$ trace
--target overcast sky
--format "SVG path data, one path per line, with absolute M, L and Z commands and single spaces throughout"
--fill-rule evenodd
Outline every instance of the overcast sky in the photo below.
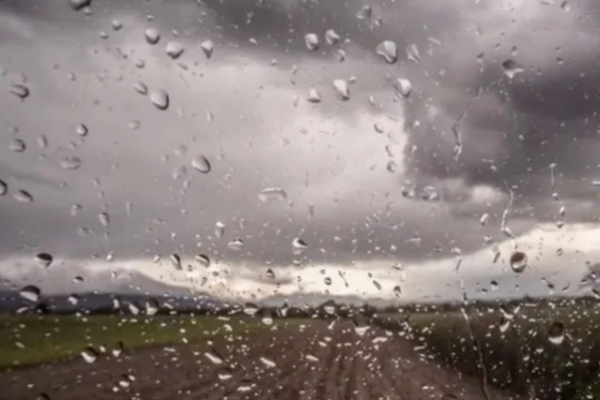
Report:
M 70 283 L 74 275 L 87 275 L 86 289 L 110 290 L 135 283 L 138 273 L 173 286 L 192 286 L 217 296 L 246 298 L 303 292 L 397 299 L 393 287 L 401 285 L 403 300 L 459 297 L 462 284 L 470 295 L 502 297 L 549 293 L 547 281 L 574 294 L 587 265 L 599 262 L 598 207 L 599 156 L 600 8 L 595 2 L 455 0 L 431 3 L 416 1 L 307 1 L 285 0 L 95 1 L 76 11 L 76 0 L 28 1 L 7 0 L 0 3 L 0 121 L 0 180 L 1 256 L 0 275 L 19 286 L 35 282 L 49 292 L 84 290 Z M 516 247 L 527 253 L 531 266 L 518 276 L 507 263 Z M 385 39 L 397 44 L 397 62 L 389 63 L 376 50 Z M 40 251 L 56 258 L 47 270 L 34 261 Z M 342 79 L 349 87 L 349 99 L 342 100 L 333 85 Z M 168 108 L 153 104 L 159 90 L 168 93 Z M 181 256 L 183 271 L 178 271 L 168 259 L 173 252 Z M 402 96 L 398 78 L 411 82 L 410 95 Z M 199 253 L 211 258 L 208 268 L 192 260 Z M 308 246 L 299 255 L 292 243 L 298 237 Z M 493 279 L 500 286 L 495 293 L 483 294 Z M 318 36 L 318 46 L 306 45 L 306 34 Z M 309 102 L 309 91 L 318 91 L 321 102 Z M 166 52 L 180 47 L 184 52 L 175 59 Z M 161 39 L 149 44 L 147 29 Z

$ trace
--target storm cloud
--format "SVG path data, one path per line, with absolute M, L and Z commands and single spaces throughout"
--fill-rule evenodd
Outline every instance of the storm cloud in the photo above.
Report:
M 472 259 L 473 268 L 460 269 L 471 283 L 511 275 L 504 247 L 502 271 L 493 268 L 491 246 L 526 246 L 542 225 L 596 223 L 598 131 L 598 68 L 597 7 L 591 0 L 564 7 L 557 3 L 449 1 L 433 5 L 407 1 L 370 2 L 371 15 L 366 19 L 363 2 L 240 1 L 92 2 L 90 8 L 74 11 L 67 1 L 0 3 L 1 116 L 5 133 L 0 143 L 0 179 L 8 185 L 8 193 L 0 198 L 1 250 L 12 278 L 37 280 L 64 279 L 71 264 L 100 266 L 98 259 L 115 259 L 105 268 L 131 268 L 173 285 L 177 280 L 151 262 L 155 255 L 179 254 L 186 259 L 204 253 L 228 272 L 221 285 L 233 293 L 237 281 L 244 293 L 282 287 L 290 296 L 297 289 L 378 298 L 380 289 L 359 288 L 363 274 L 389 281 L 388 293 L 401 278 L 398 271 L 387 272 L 396 262 L 409 266 L 415 280 L 426 280 L 427 273 L 439 275 L 442 287 L 450 282 L 458 289 L 457 258 Z M 24 268 L 15 272 L 14 259 L 29 259 L 42 250 L 66 261 L 54 277 Z M 355 285 L 324 285 L 322 269 L 356 274 Z M 389 64 L 375 50 L 383 39 L 397 43 L 398 62 Z M 555 262 L 556 246 L 545 246 L 540 275 Z M 168 92 L 169 106 L 162 111 L 152 103 L 154 91 Z M 341 100 L 332 83 L 341 78 L 349 85 L 349 100 Z M 434 284 L 421 286 L 410 298 L 424 298 L 440 289 Z M 265 268 L 276 268 L 283 281 L 278 284 L 261 278 Z M 185 49 L 178 58 L 169 57 L 165 48 L 174 40 Z M 398 93 L 398 78 L 410 80 L 413 91 L 407 96 Z M 306 47 L 305 34 L 318 34 L 320 44 L 314 52 Z M 143 33 L 151 27 L 161 34 L 158 43 L 150 44 Z M 34 202 L 18 201 L 15 196 L 22 189 L 33 195 Z M 199 156 L 211 163 L 209 173 L 196 166 Z M 334 29 L 340 41 L 327 43 L 325 31 Z M 586 265 L 582 260 L 567 279 L 576 279 Z M 30 95 L 19 98 L 14 85 L 26 86 Z M 321 102 L 308 101 L 310 89 L 319 91 Z M 299 275 L 319 285 L 297 285 Z M 307 243 L 306 249 L 293 248 L 296 237 Z M 15 151 L 16 139 L 26 143 L 25 151 Z M 215 45 L 209 58 L 204 48 L 209 40 Z M 500 231 L 508 226 L 515 241 Z M 73 157 L 82 163 L 73 168 Z

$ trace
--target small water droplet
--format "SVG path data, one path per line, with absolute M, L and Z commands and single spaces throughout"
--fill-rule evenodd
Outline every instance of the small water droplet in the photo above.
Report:
M 14 95 L 18 97 L 23 100 L 29 96 L 30 92 L 29 88 L 23 84 L 12 84 L 9 91 Z
M 216 365 L 220 365 L 224 362 L 222 357 L 216 350 L 212 349 L 211 351 L 207 352 L 205 352 L 205 357 L 211 362 Z
M 310 103 L 320 103 L 321 99 L 321 96 L 319 92 L 314 88 L 310 88 L 309 91 L 308 96 L 307 98 Z
M 527 256 L 524 252 L 516 251 L 511 255 L 510 260 L 510 265 L 513 271 L 517 273 L 521 273 L 522 272 L 526 269 L 528 260 Z
M 403 96 L 405 98 L 409 97 L 410 94 L 412 90 L 412 85 L 410 81 L 406 79 L 400 78 L 396 80 L 395 84 L 395 88 L 399 94 Z
M 175 269 L 180 270 L 182 269 L 181 264 L 181 259 L 179 255 L 177 254 L 171 254 L 169 259 L 172 265 Z
M 325 277 L 324 279 L 324 283 L 329 286 L 330 285 L 332 284 L 332 279 L 329 277 Z
M 149 298 L 145 303 L 146 315 L 151 316 L 156 315 L 160 309 L 159 304 L 157 300 L 153 298 Z
M 313 362 L 317 362 L 320 360 L 317 357 L 309 354 L 305 356 L 305 359 L 308 361 Z
M 99 357 L 97 352 L 96 351 L 96 350 L 91 347 L 86 347 L 81 353 L 81 355 L 85 362 L 91 364 L 97 361 L 98 357 Z
M 293 251 L 295 255 L 299 255 L 303 253 L 308 247 L 308 245 L 301 238 L 297 237 L 292 242 Z
M 203 254 L 200 254 L 194 257 L 197 263 L 201 266 L 206 268 L 210 267 L 211 262 L 209 257 L 207 255 Z
M 260 357 L 260 360 L 266 367 L 271 368 L 276 367 L 276 363 L 270 359 L 265 357 Z
M 201 48 L 207 59 L 211 59 L 214 49 L 214 43 L 210 40 L 206 40 L 201 43 Z
M 26 149 L 26 145 L 24 141 L 20 139 L 14 139 L 9 142 L 9 149 L 12 151 L 20 153 L 24 152 Z
M 390 40 L 386 40 L 379 43 L 376 48 L 376 54 L 384 58 L 388 63 L 392 64 L 396 62 L 398 57 L 397 54 L 397 48 L 396 43 Z
M 7 194 L 8 192 L 8 187 L 7 183 L 6 183 L 2 180 L 0 180 L 0 196 L 3 196 Z
M 401 287 L 398 285 L 396 285 L 393 289 L 394 295 L 398 297 L 401 295 Z
M 89 131 L 88 127 L 84 124 L 78 124 L 75 130 L 77 135 L 84 137 L 88 135 Z
M 486 225 L 489 218 L 489 214 L 485 213 L 481 216 L 479 223 L 480 222 L 481 225 L 484 226 Z
M 549 331 L 548 332 L 548 338 L 551 343 L 557 345 L 559 345 L 563 343 L 565 337 L 564 332 L 564 324 L 560 322 L 554 322 L 550 327 Z
M 524 69 L 519 66 L 516 61 L 512 59 L 507 59 L 509 60 L 505 60 L 502 64 L 503 71 L 506 76 L 510 79 L 513 79 L 516 74 L 524 72 Z
M 230 249 L 235 251 L 239 251 L 243 250 L 244 246 L 244 242 L 240 238 L 236 238 L 228 243 L 227 246 Z
M 259 194 L 259 199 L 263 202 L 278 200 L 284 201 L 287 200 L 287 195 L 286 191 L 281 188 L 264 188 Z
M 32 285 L 27 285 L 21 289 L 19 293 L 20 297 L 21 297 L 29 301 L 34 303 L 38 302 L 39 298 L 41 294 L 41 290 L 36 286 Z
M 339 42 L 340 38 L 340 36 L 332 29 L 330 29 L 325 32 L 325 39 L 327 44 L 330 45 L 334 45 Z
M 148 93 L 148 89 L 146 85 L 142 82 L 139 81 L 134 84 L 134 90 L 140 94 L 145 95 Z
M 372 7 L 369 5 L 363 5 L 357 13 L 356 16 L 359 20 L 366 20 L 372 17 Z
M 69 4 L 71 8 L 75 11 L 78 11 L 82 9 L 91 5 L 92 0 L 69 0 Z
M 150 99 L 152 103 L 153 103 L 155 107 L 161 110 L 166 110 L 169 106 L 169 96 L 166 90 L 162 89 L 155 89 L 157 90 L 153 90 L 150 94 Z
M 144 36 L 145 36 L 147 43 L 153 45 L 158 43 L 161 37 L 159 32 L 156 28 L 150 27 L 152 28 L 147 28 L 144 32 Z
M 211 165 L 209 161 L 206 157 L 199 155 L 192 158 L 191 163 L 192 167 L 199 172 L 204 173 L 209 173 L 211 170 Z
M 98 218 L 100 222 L 104 227 L 108 227 L 110 220 L 109 216 L 107 212 L 103 212 L 98 215 Z
M 14 198 L 19 202 L 24 203 L 33 203 L 34 201 L 34 197 L 28 192 L 24 190 L 19 190 L 14 194 Z
M 215 236 L 218 238 L 224 237 L 223 236 L 225 232 L 225 224 L 219 221 L 215 223 Z
M 119 20 L 115 20 L 117 19 L 113 20 L 112 20 L 111 24 L 112 28 L 114 31 L 118 31 L 123 27 L 123 23 Z
M 73 204 L 71 207 L 70 212 L 71 216 L 75 217 L 81 212 L 82 208 L 82 206 L 78 204 Z
M 36 260 L 39 265 L 45 268 L 49 267 L 51 264 L 53 260 L 53 256 L 51 254 L 47 253 L 40 253 L 36 255 Z
M 167 43 L 166 50 L 165 50 L 167 55 L 173 59 L 176 59 L 180 57 L 183 53 L 185 49 L 182 43 L 181 43 L 177 41 L 171 41 Z
M 343 101 L 346 101 L 350 99 L 350 93 L 347 82 L 341 79 L 337 79 L 333 81 L 333 86 L 336 92 L 338 98 Z
M 389 161 L 386 168 L 387 168 L 388 172 L 393 173 L 395 173 L 397 170 L 397 164 L 393 161 Z
M 565 1 L 563 1 L 560 6 L 563 11 L 567 12 L 571 11 L 571 7 L 569 2 Z
M 70 170 L 74 170 L 79 169 L 82 163 L 81 159 L 77 157 L 73 156 L 71 157 L 66 157 L 61 160 L 60 163 L 61 168 Z
M 313 51 L 317 50 L 319 46 L 319 39 L 317 35 L 318 34 L 312 33 L 307 33 L 304 38 L 305 44 L 308 50 Z
M 419 63 L 420 61 L 420 53 L 416 44 L 409 44 L 406 49 L 407 56 L 409 60 Z
M 247 303 L 244 305 L 243 312 L 243 313 L 249 316 L 254 316 L 258 312 L 259 308 L 256 304 L 252 303 Z

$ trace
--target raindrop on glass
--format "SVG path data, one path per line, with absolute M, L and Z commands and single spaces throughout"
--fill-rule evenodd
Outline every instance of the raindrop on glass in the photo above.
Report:
M 366 20 L 372 17 L 372 7 L 369 5 L 363 5 L 357 13 L 356 16 L 359 20 Z
M 379 43 L 376 48 L 376 54 L 384 58 L 388 63 L 392 64 L 396 62 L 398 57 L 397 54 L 397 47 L 395 42 L 388 40 L 386 40 Z
M 313 51 L 317 50 L 319 46 L 319 40 L 318 36 L 314 33 L 307 33 L 304 38 L 305 44 L 308 50 Z
M 26 145 L 24 141 L 20 139 L 14 139 L 9 142 L 9 149 L 12 151 L 20 153 L 24 152 L 26 149 Z
M 517 251 L 512 254 L 510 258 L 510 265 L 513 271 L 517 273 L 521 273 L 522 272 L 526 269 L 528 260 L 527 255 L 523 252 Z
M 308 96 L 307 98 L 310 103 L 320 103 L 321 99 L 321 96 L 319 92 L 314 88 L 310 88 L 309 91 Z
M 82 163 L 81 159 L 77 157 L 73 156 L 71 157 L 66 157 L 61 160 L 60 163 L 61 168 L 70 170 L 74 170 L 79 169 Z
M 85 362 L 90 364 L 96 362 L 98 358 L 98 353 L 91 347 L 86 347 L 81 353 L 82 358 Z
M 206 40 L 201 43 L 201 48 L 207 59 L 211 59 L 214 49 L 214 43 L 210 40 Z
M 166 47 L 166 54 L 173 59 L 175 59 L 179 58 L 184 51 L 185 50 L 183 44 L 177 41 L 169 41 Z
M 27 285 L 21 289 L 19 293 L 20 297 L 21 297 L 31 302 L 38 302 L 41 293 L 40 289 L 36 286 L 32 285 Z
M 211 165 L 209 161 L 206 157 L 199 155 L 192 158 L 191 163 L 192 167 L 197 171 L 203 173 L 209 173 L 211 170 Z
M 69 4 L 71 8 L 75 11 L 78 11 L 82 9 L 91 5 L 92 0 L 69 0 Z
M 396 80 L 395 85 L 397 92 L 405 98 L 409 97 L 410 94 L 412 90 L 412 85 L 410 81 L 406 79 L 400 78 Z
M 10 93 L 11 93 L 16 96 L 23 100 L 29 96 L 30 92 L 29 88 L 26 86 L 22 84 L 12 84 L 10 88 Z
M 517 63 L 516 61 L 512 59 L 508 59 L 502 63 L 503 72 L 509 79 L 513 79 L 515 75 L 524 71 Z
M 24 190 L 19 190 L 14 194 L 14 198 L 19 202 L 24 203 L 33 203 L 34 199 L 32 195 L 28 192 Z
M 337 79 L 333 81 L 333 86 L 339 99 L 345 101 L 350 99 L 350 93 L 347 82 L 341 79 Z
M 148 43 L 153 45 L 159 42 L 160 38 L 160 34 L 158 30 L 155 28 L 148 28 L 144 31 L 144 35 Z
M 550 327 L 548 333 L 548 338 L 551 343 L 556 345 L 560 345 L 564 340 L 565 336 L 564 331 L 564 324 L 560 322 L 554 322 Z
M 339 42 L 340 38 L 338 34 L 332 29 L 330 29 L 325 32 L 325 40 L 328 45 L 334 45 Z
M 39 265 L 45 268 L 50 266 L 53 260 L 53 256 L 51 254 L 47 253 L 40 253 L 36 255 L 36 260 Z
M 134 84 L 134 90 L 140 94 L 145 95 L 148 93 L 148 89 L 146 85 L 142 82 L 139 81 Z
M 228 243 L 227 246 L 230 249 L 236 251 L 241 251 L 244 247 L 244 243 L 241 238 L 236 238 Z
M 281 188 L 264 188 L 259 194 L 259 199 L 263 202 L 265 202 L 277 200 L 285 201 L 287 198 L 287 193 Z
M 150 99 L 152 103 L 153 103 L 155 107 L 161 110 L 166 110 L 169 106 L 169 96 L 165 89 L 157 89 L 153 90 L 150 94 Z

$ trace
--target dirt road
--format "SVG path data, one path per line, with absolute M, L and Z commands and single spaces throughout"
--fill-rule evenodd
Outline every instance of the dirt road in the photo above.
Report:
M 82 359 L 57 364 L 0 373 L 0 400 L 36 399 L 43 393 L 51 400 L 137 399 L 176 400 L 239 400 L 243 399 L 264 400 L 274 399 L 289 400 L 355 400 L 479 399 L 486 400 L 479 381 L 459 374 L 440 366 L 414 350 L 412 344 L 380 328 L 371 328 L 360 337 L 350 323 L 340 323 L 330 326 L 323 322 L 314 322 L 301 327 L 297 324 L 278 327 L 270 332 L 264 332 L 257 336 L 234 334 L 228 337 L 214 338 L 215 342 L 138 350 L 133 354 L 123 354 L 118 357 L 108 354 L 89 364 Z M 503 400 L 515 398 L 488 387 L 489 400 Z

